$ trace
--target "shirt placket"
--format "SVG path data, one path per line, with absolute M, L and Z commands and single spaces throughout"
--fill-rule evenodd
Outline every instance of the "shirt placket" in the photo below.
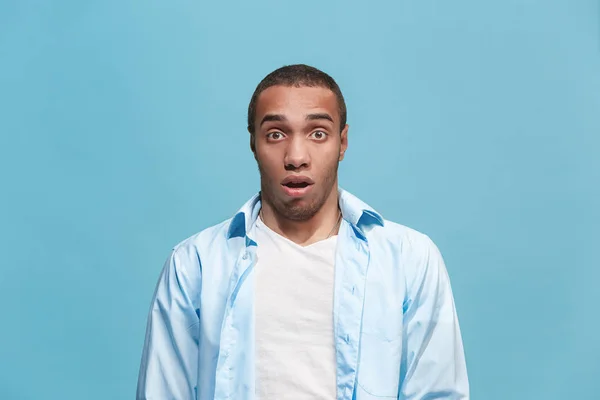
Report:
M 369 249 L 367 241 L 356 235 L 358 228 L 346 222 L 340 230 L 339 246 L 336 255 L 336 269 L 334 303 L 334 323 L 337 369 L 337 400 L 351 400 L 353 393 L 357 374 L 363 309 L 366 279 L 369 257 Z
M 254 398 L 247 393 L 253 393 L 254 382 L 250 379 L 244 379 L 247 374 L 252 375 L 253 365 L 253 357 L 241 357 L 240 355 L 247 355 L 253 352 L 252 343 L 253 339 L 243 335 L 248 335 L 252 329 L 242 332 L 239 328 L 253 328 L 253 300 L 252 285 L 248 285 L 256 261 L 256 245 L 251 241 L 246 240 L 246 244 L 239 254 L 230 280 L 228 297 L 221 331 L 219 357 L 217 363 L 215 393 L 215 399 L 247 399 Z M 241 393 L 245 394 L 242 398 Z

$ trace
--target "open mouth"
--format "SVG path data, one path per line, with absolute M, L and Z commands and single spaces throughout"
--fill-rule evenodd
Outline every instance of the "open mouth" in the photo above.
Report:
M 294 189 L 305 188 L 309 186 L 310 184 L 307 182 L 289 182 L 285 184 L 284 185 L 284 186 Z
M 314 183 L 312 179 L 306 176 L 295 175 L 293 176 L 289 176 L 285 179 L 281 183 L 287 195 L 293 197 L 301 197 L 305 195 L 310 191 L 311 187 Z

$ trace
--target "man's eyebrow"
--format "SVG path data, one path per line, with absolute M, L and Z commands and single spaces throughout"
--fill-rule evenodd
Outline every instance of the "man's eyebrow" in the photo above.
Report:
M 334 121 L 332 117 L 329 114 L 325 113 L 316 113 L 312 114 L 308 114 L 305 119 L 308 120 L 319 120 L 323 119 L 328 120 L 333 123 Z
M 287 119 L 284 115 L 278 114 L 266 114 L 262 119 L 260 123 L 260 127 L 261 126 L 266 122 L 273 121 L 277 121 L 282 122 L 287 121 Z

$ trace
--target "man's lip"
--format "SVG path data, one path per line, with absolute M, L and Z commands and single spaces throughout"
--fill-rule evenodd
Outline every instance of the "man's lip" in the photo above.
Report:
M 312 185 L 308 185 L 304 187 L 298 187 L 296 188 L 288 186 L 282 185 L 283 190 L 286 194 L 288 196 L 294 198 L 299 198 L 303 197 L 309 193 L 312 189 Z
M 305 183 L 309 185 L 315 184 L 314 183 L 314 181 L 310 178 L 306 176 L 296 175 L 292 175 L 287 177 L 282 181 L 281 185 L 286 185 L 292 183 L 296 184 L 299 183 Z

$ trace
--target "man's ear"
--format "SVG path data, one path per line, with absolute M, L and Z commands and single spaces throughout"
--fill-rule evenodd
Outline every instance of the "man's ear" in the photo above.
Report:
M 250 135 L 250 145 L 251 151 L 255 154 L 256 154 L 255 141 L 255 136 L 249 128 L 248 127 L 248 131 Z
M 340 134 L 340 138 L 341 142 L 340 148 L 339 161 L 342 161 L 344 158 L 344 156 L 348 146 L 348 134 L 349 126 L 347 123 L 342 130 Z

